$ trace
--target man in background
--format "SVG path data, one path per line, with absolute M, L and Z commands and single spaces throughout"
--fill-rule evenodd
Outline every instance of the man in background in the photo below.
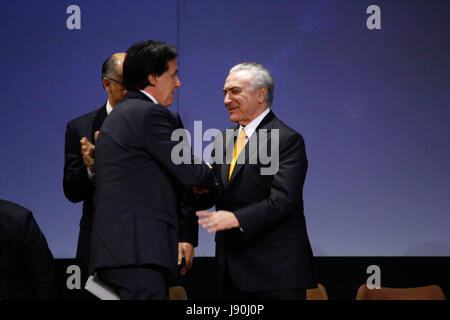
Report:
M 0 299 L 9 300 L 14 300 L 18 299 L 23 300 L 42 300 L 57 299 L 57 294 L 54 260 L 44 235 L 43 235 L 32 214 L 28 209 L 8 201 L 0 200 Z
M 67 125 L 65 136 L 65 159 L 63 185 L 64 192 L 67 198 L 73 202 L 78 202 L 83 201 L 83 206 L 76 256 L 77 261 L 82 271 L 83 285 L 88 275 L 90 238 L 91 234 L 94 205 L 95 177 L 94 159 L 95 139 L 101 126 L 106 118 L 116 105 L 122 99 L 126 92 L 122 82 L 123 64 L 126 53 L 120 52 L 114 54 L 104 61 L 102 68 L 102 84 L 108 96 L 107 102 L 100 108 L 87 114 L 70 121 Z M 83 155 L 81 149 L 83 145 L 84 150 Z

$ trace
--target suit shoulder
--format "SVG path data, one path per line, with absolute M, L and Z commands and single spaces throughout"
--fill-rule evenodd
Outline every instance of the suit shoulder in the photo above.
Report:
M 22 223 L 31 217 L 32 215 L 31 211 L 26 208 L 19 205 L 15 203 L 4 200 L 0 200 L 0 212 L 1 220 L 4 221 L 8 222 L 8 224 L 13 223 L 17 224 Z
M 293 139 L 300 139 L 304 144 L 304 139 L 302 135 L 299 132 L 287 125 L 281 120 L 277 118 L 276 117 L 275 122 L 273 128 L 276 129 L 278 128 L 280 131 L 280 137 L 286 139 L 286 140 Z
M 2 232 L 2 238 L 7 240 L 7 241 L 20 249 L 29 235 L 36 230 L 40 230 L 30 210 L 19 205 L 5 200 L 0 200 L 0 229 Z
M 172 111 L 173 110 L 168 110 L 170 113 L 172 117 L 173 118 L 176 125 L 176 127 L 181 127 L 183 126 L 181 118 L 178 112 Z
M 175 112 L 168 109 L 168 107 L 163 106 L 159 104 L 154 104 L 153 102 L 143 101 L 141 101 L 145 104 L 145 108 L 144 108 L 146 115 L 152 115 L 154 116 L 167 118 L 170 122 L 174 123 L 178 122 L 180 118 L 178 114 L 178 113 Z
M 171 115 L 174 119 L 179 119 L 180 117 L 180 116 L 176 111 L 168 110 Z
M 96 116 L 99 111 L 105 107 L 103 106 L 100 108 L 95 110 L 80 116 L 69 121 L 67 125 L 70 126 L 76 126 L 82 123 L 84 123 L 88 121 L 92 121 Z
M 160 106 L 155 104 L 151 101 L 140 99 L 129 99 L 131 98 L 124 100 L 119 103 L 114 110 L 114 113 L 111 113 L 111 115 L 116 114 L 126 113 L 133 112 L 144 112 L 148 110 L 152 110 L 156 107 L 154 106 Z

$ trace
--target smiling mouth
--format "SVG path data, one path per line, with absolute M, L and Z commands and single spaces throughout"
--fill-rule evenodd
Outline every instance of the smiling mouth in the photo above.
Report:
M 232 107 L 228 108 L 228 111 L 231 112 L 238 109 L 240 107 Z

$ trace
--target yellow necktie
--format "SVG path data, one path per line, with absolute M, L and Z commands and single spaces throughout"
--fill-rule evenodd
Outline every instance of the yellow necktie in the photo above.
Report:
M 233 171 L 238 157 L 240 153 L 244 147 L 245 146 L 245 142 L 246 134 L 244 129 L 242 129 L 240 133 L 236 142 L 233 154 L 233 158 L 231 163 L 230 166 L 229 175 L 229 179 L 230 181 L 231 177 Z

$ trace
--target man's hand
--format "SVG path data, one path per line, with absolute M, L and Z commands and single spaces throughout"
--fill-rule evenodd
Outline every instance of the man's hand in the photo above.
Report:
M 196 214 L 199 218 L 198 222 L 203 228 L 207 229 L 208 233 L 211 233 L 223 230 L 226 230 L 234 228 L 239 228 L 240 224 L 233 212 L 222 210 L 217 211 L 197 211 Z
M 181 275 L 185 275 L 192 265 L 194 256 L 194 248 L 192 244 L 187 242 L 179 242 L 178 245 L 178 265 L 180 265 L 182 261 L 182 258 L 184 255 L 185 259 L 185 266 L 180 270 Z
M 85 137 L 84 137 L 80 140 L 81 148 L 81 152 L 83 159 L 84 164 L 88 167 L 91 172 L 94 173 L 95 168 L 94 167 L 95 162 L 94 157 L 95 145 L 94 145 Z

